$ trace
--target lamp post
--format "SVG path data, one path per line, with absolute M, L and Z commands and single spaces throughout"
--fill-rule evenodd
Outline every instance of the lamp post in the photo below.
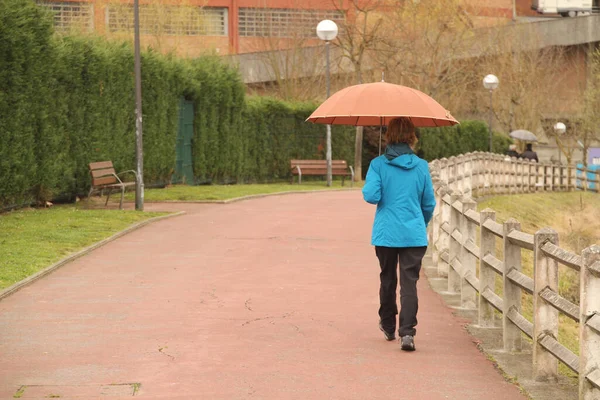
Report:
M 499 84 L 499 79 L 494 75 L 490 74 L 485 76 L 483 80 L 483 85 L 485 89 L 489 90 L 490 94 L 490 104 L 489 125 L 489 151 L 492 152 L 492 129 L 493 107 L 493 91 L 497 88 Z
M 330 42 L 336 38 L 338 33 L 338 28 L 335 22 L 328 20 L 323 20 L 317 25 L 316 32 L 318 37 L 325 42 L 326 52 L 326 97 L 330 97 L 330 65 L 329 48 Z M 326 145 L 327 183 L 327 187 L 332 185 L 332 161 L 331 138 L 331 126 L 327 124 Z
M 564 123 L 560 122 L 557 122 L 553 127 L 554 130 L 558 137 L 559 136 L 563 134 L 566 132 L 566 127 Z M 558 151 L 558 155 L 559 163 L 561 163 L 561 154 L 562 152 L 559 146 Z
M 136 184 L 135 209 L 139 211 L 143 211 L 144 205 L 143 161 L 142 107 L 141 72 L 140 43 L 139 10 L 139 0 L 134 0 L 134 64 L 136 105 L 135 114 L 136 138 Z

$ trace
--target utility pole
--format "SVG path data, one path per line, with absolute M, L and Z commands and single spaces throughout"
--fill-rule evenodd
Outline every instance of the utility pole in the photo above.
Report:
M 139 13 L 139 0 L 134 0 L 134 59 L 135 81 L 135 87 L 136 107 L 135 111 L 136 141 L 136 186 L 135 209 L 142 212 L 144 208 L 144 194 L 143 171 L 143 145 L 142 122 L 142 99 L 141 76 L 140 38 Z

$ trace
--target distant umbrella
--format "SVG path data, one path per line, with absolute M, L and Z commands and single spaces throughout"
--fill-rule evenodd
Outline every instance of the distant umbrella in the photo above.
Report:
M 538 140 L 536 136 L 536 135 L 529 131 L 525 130 L 514 130 L 516 131 L 512 131 L 509 135 L 511 138 L 516 139 L 527 142 L 537 142 Z

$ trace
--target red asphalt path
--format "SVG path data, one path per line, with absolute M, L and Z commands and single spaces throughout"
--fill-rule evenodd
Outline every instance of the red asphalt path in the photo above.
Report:
M 119 239 L 67 265 L 0 302 L 0 399 L 11 399 L 18 392 L 22 399 L 58 396 L 63 399 L 129 398 L 139 385 L 135 397 L 145 399 L 335 399 L 488 400 L 525 399 L 477 349 L 462 323 L 430 288 L 423 274 L 419 284 L 420 306 L 416 353 L 401 352 L 397 342 L 386 342 L 377 327 L 379 265 L 369 241 L 374 207 L 363 203 L 359 190 L 268 197 L 228 204 L 195 204 L 147 205 L 147 209 L 187 210 L 185 215 L 156 222 Z

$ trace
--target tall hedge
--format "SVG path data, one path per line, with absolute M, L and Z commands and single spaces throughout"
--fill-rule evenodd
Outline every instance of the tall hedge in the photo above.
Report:
M 326 126 L 304 122 L 318 105 L 311 103 L 288 103 L 265 97 L 248 97 L 243 116 L 244 123 L 240 139 L 246 156 L 241 179 L 245 181 L 265 181 L 286 178 L 290 175 L 290 159 L 325 159 Z M 332 159 L 344 159 L 352 166 L 354 150 L 354 127 L 332 126 Z
M 419 129 L 419 149 L 422 157 L 429 161 L 440 158 L 453 156 L 475 151 L 488 151 L 489 147 L 489 134 L 488 125 L 481 121 L 473 120 L 466 120 L 455 126 L 439 128 L 423 128 Z M 505 135 L 494 132 L 492 140 L 492 151 L 496 153 L 505 153 L 512 140 Z
M 52 63 L 53 52 L 50 37 L 52 31 L 51 22 L 33 2 L 25 2 L 18 0 L 0 0 L 0 204 L 10 205 L 24 201 L 34 190 L 38 182 L 51 172 L 47 170 L 52 168 L 42 151 L 38 151 L 37 144 L 51 151 L 60 146 L 57 139 L 46 137 L 41 133 L 48 123 L 46 112 L 39 112 L 46 109 L 45 104 L 48 100 L 45 85 L 48 74 L 48 62 Z
M 0 0 L 0 208 L 51 198 L 70 198 L 87 192 L 90 182 L 87 164 L 94 161 L 112 160 L 117 170 L 133 169 L 135 165 L 135 142 L 133 52 L 130 44 L 108 42 L 100 38 L 60 37 L 52 35 L 52 16 L 30 0 Z M 241 129 L 244 104 L 244 87 L 237 73 L 211 56 L 194 61 L 177 59 L 148 50 L 142 53 L 144 177 L 148 184 L 169 182 L 175 164 L 179 109 L 181 97 L 194 101 L 196 106 L 194 152 L 196 174 L 216 179 L 241 176 L 243 155 L 234 133 Z

